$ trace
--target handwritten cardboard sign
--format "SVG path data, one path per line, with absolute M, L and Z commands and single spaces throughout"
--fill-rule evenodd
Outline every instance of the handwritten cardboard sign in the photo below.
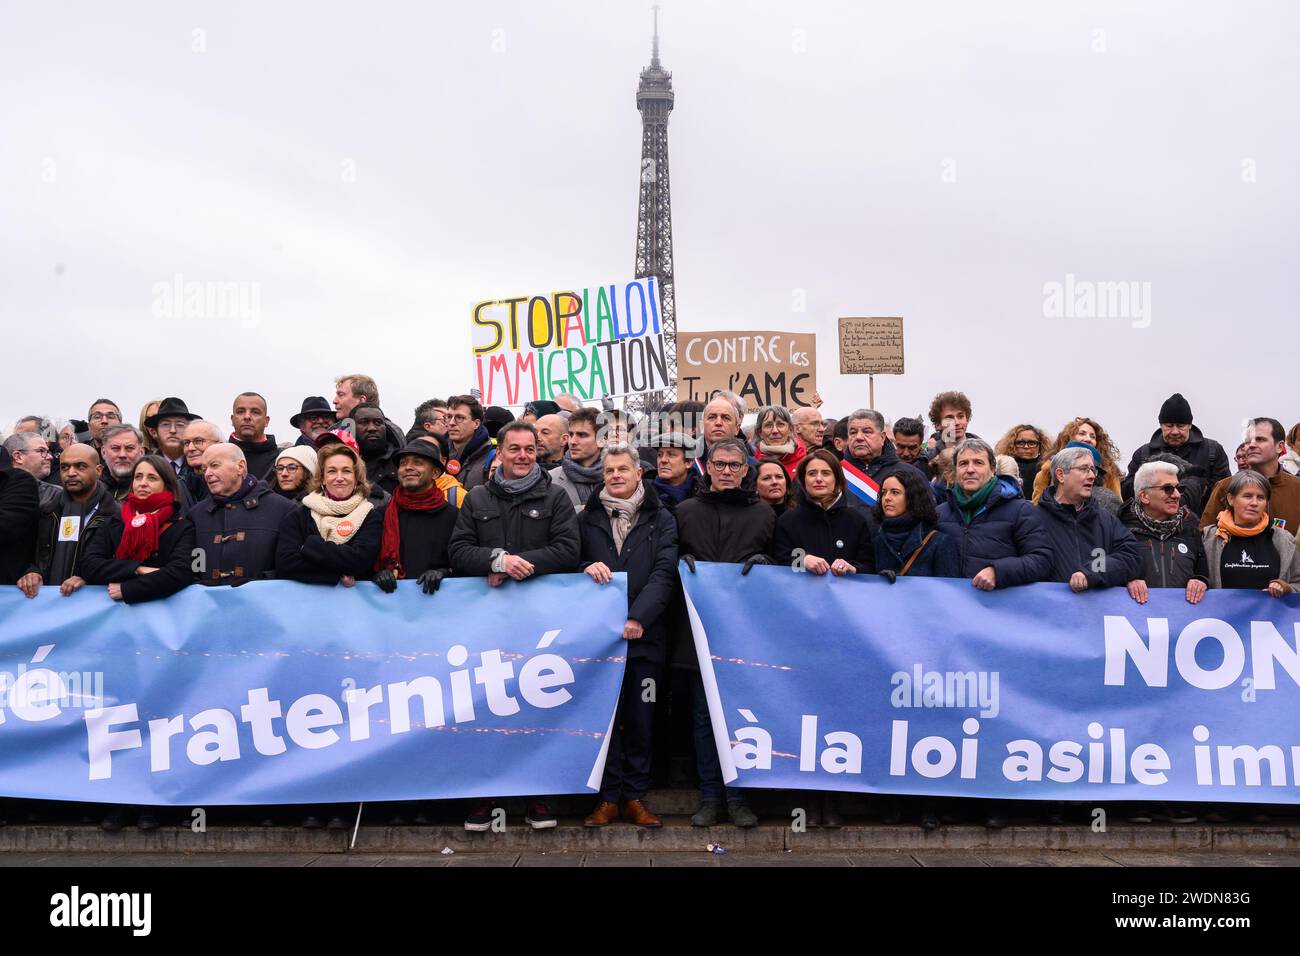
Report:
M 755 331 L 719 331 L 678 333 L 678 399 L 707 402 L 719 390 L 730 390 L 740 395 L 751 412 L 765 405 L 778 405 L 790 408 L 811 407 L 816 385 L 816 335 L 811 333 Z
M 839 322 L 840 374 L 904 374 L 904 346 L 903 317 L 840 317 Z

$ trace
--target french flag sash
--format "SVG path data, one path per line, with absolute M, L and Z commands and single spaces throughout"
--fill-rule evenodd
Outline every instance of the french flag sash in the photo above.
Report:
M 872 507 L 876 504 L 879 492 L 879 485 L 864 472 L 846 460 L 842 460 L 841 464 L 849 491 L 865 504 Z

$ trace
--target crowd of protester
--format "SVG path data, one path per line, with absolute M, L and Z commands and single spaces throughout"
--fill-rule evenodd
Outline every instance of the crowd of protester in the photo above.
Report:
M 298 435 L 282 442 L 268 432 L 268 401 L 255 391 L 233 397 L 229 428 L 194 414 L 178 396 L 147 402 L 132 424 L 116 402 L 100 398 L 76 421 L 23 417 L 0 447 L 0 580 L 33 598 L 46 586 L 68 595 L 87 585 L 106 586 L 109 598 L 129 604 L 165 598 L 189 586 L 237 585 L 272 578 L 343 588 L 368 580 L 389 594 L 406 578 L 432 597 L 448 576 L 483 576 L 492 588 L 546 574 L 582 572 L 599 585 L 624 572 L 628 589 L 625 678 L 599 802 L 583 823 L 594 828 L 622 819 L 647 828 L 662 823 L 644 800 L 654 781 L 668 778 L 673 726 L 688 728 L 700 798 L 692 824 L 757 825 L 743 790 L 725 788 L 678 575 L 679 559 L 691 574 L 697 561 L 787 566 L 794 574 L 962 577 L 984 591 L 1060 581 L 1076 592 L 1119 586 L 1141 605 L 1154 588 L 1179 588 L 1193 605 L 1211 588 L 1242 588 L 1282 596 L 1300 587 L 1298 434 L 1270 416 L 1251 419 L 1233 458 L 1195 426 L 1189 402 L 1177 393 L 1160 406 L 1152 439 L 1134 452 L 1127 466 L 1101 423 L 1081 415 L 1051 437 L 1036 423 L 1016 423 L 993 445 L 971 432 L 972 404 L 961 391 L 940 392 L 924 421 L 861 408 L 834 420 L 815 407 L 759 409 L 747 429 L 745 404 L 730 391 L 638 417 L 612 407 L 589 408 L 570 394 L 528 404 L 520 417 L 466 394 L 422 402 L 405 431 L 385 414 L 375 380 L 355 373 L 337 378 L 333 398 L 308 396 L 288 422 Z M 910 807 L 929 830 L 971 812 L 964 801 L 917 801 Z M 832 794 L 812 797 L 808 824 L 839 827 L 844 817 Z M 143 830 L 159 825 L 154 809 L 114 807 L 101 820 L 112 831 L 132 816 Z M 557 823 L 547 796 L 527 800 L 526 823 L 540 829 Z M 304 808 L 303 826 L 342 826 L 343 807 Z M 491 827 L 497 801 L 482 798 L 469 807 L 466 829 Z M 1213 818 L 1221 810 L 1167 807 L 1168 819 Z M 1009 809 L 997 803 L 981 807 L 989 827 L 1006 826 Z M 672 691 L 647 700 L 640 690 L 649 679 Z M 891 800 L 883 816 L 899 820 L 910 802 Z

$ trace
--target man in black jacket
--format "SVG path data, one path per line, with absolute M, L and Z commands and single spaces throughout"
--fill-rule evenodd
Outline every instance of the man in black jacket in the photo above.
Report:
M 502 427 L 498 435 L 499 466 L 488 481 L 471 489 L 459 511 L 449 547 L 452 566 L 457 575 L 486 576 L 489 586 L 498 587 L 508 580 L 520 582 L 539 574 L 577 572 L 580 550 L 575 510 L 564 491 L 554 486 L 548 473 L 537 464 L 537 434 L 532 424 L 515 421 Z M 476 801 L 464 825 L 469 831 L 484 832 L 492 826 L 494 800 Z M 536 830 L 556 826 L 556 818 L 545 801 L 531 798 L 525 821 Z M 465 404 L 453 398 L 452 411 L 460 412 Z
M 78 573 L 78 567 L 85 543 L 94 531 L 120 513 L 120 506 L 99 478 L 103 468 L 97 451 L 87 444 L 74 444 L 63 452 L 60 461 L 61 492 L 51 506 L 43 507 L 39 519 L 35 551 L 31 565 L 17 584 L 28 597 L 35 597 L 42 585 L 60 586 L 63 595 L 70 594 L 84 584 Z
M 297 508 L 294 502 L 273 492 L 266 481 L 249 473 L 243 451 L 233 443 L 218 443 L 207 448 L 201 461 L 209 496 L 191 508 L 188 515 L 194 523 L 197 547 L 203 560 L 194 568 L 196 582 L 207 585 L 239 585 L 250 581 L 275 577 L 276 557 L 280 529 L 286 516 Z
M 273 476 L 273 467 L 278 455 L 278 447 L 274 436 L 266 433 L 270 421 L 266 399 L 257 392 L 244 392 L 236 396 L 232 408 L 231 420 L 233 431 L 230 441 L 244 453 L 248 475 L 256 479 L 270 481 Z
M 848 416 L 846 447 L 842 457 L 843 464 L 855 472 L 855 476 L 863 476 L 878 489 L 888 475 L 901 469 L 910 469 L 928 483 L 930 477 L 921 469 L 903 462 L 898 456 L 892 442 L 887 436 L 885 420 L 882 414 L 872 409 L 858 409 Z M 873 504 L 845 489 L 849 506 L 869 513 L 875 508 Z
M 385 593 L 394 593 L 398 579 L 416 579 L 426 595 L 436 593 L 443 578 L 452 573 L 448 546 L 459 515 L 436 482 L 442 466 L 442 459 L 438 444 L 417 439 L 401 449 L 396 460 L 398 484 L 392 499 L 386 508 L 375 582 Z
M 609 445 L 602 455 L 604 480 L 578 515 L 582 568 L 597 584 L 607 584 L 617 572 L 626 572 L 629 608 L 623 632 L 628 648 L 623 684 L 613 733 L 609 745 L 598 808 L 583 821 L 587 827 L 604 826 L 621 816 L 639 826 L 660 827 L 662 822 L 642 802 L 650 783 L 653 725 L 656 695 L 645 692 L 659 683 L 667 652 L 667 612 L 678 586 L 676 524 L 671 513 L 661 505 L 650 483 L 642 484 L 639 454 L 628 445 Z
M 15 584 L 29 567 L 34 550 L 39 513 L 39 494 L 36 479 L 26 471 L 14 467 L 9 452 L 0 446 L 0 584 Z
M 1198 515 L 1208 499 L 1208 492 L 1215 484 L 1230 476 L 1230 460 L 1219 442 L 1204 437 L 1199 428 L 1194 426 L 1190 405 L 1181 394 L 1176 393 L 1163 403 L 1158 414 L 1159 427 L 1149 442 L 1135 450 L 1128 467 L 1128 473 L 1121 483 L 1121 497 L 1126 500 L 1134 496 L 1134 479 L 1140 466 L 1160 452 L 1173 453 L 1185 461 L 1203 481 L 1188 489 L 1198 493 L 1187 496 L 1182 504 Z
M 1116 516 L 1092 502 L 1092 492 L 1098 471 L 1092 452 L 1087 448 L 1069 447 L 1054 455 L 1050 463 L 1052 485 L 1039 499 L 1040 516 L 1051 543 L 1052 569 L 1049 580 L 1065 583 L 1075 592 L 1110 586 L 1125 586 L 1138 574 L 1140 563 L 1136 541 Z
M 1177 465 L 1164 461 L 1153 461 L 1140 466 L 1134 477 L 1135 496 L 1121 508 L 1120 519 L 1137 540 L 1141 564 L 1139 572 L 1127 585 L 1130 596 L 1141 605 L 1148 602 L 1150 588 L 1184 588 L 1187 602 L 1197 604 L 1204 597 L 1209 581 L 1205 552 L 1200 532 L 1198 515 L 1183 504 Z
M 679 551 L 689 570 L 696 560 L 744 564 L 743 574 L 754 564 L 769 564 L 776 517 L 772 508 L 743 487 L 749 461 L 747 445 L 738 438 L 719 438 L 709 448 L 707 469 L 711 487 L 682 502 L 676 509 Z M 724 789 L 708 706 L 700 674 L 694 638 L 688 623 L 679 619 L 675 628 L 677 639 L 672 658 L 673 666 L 693 671 L 692 706 L 697 768 L 700 780 L 700 807 L 692 818 L 693 826 L 713 826 L 718 820 L 721 803 L 725 796 L 731 821 L 741 827 L 757 826 L 757 818 L 744 799 L 743 791 Z

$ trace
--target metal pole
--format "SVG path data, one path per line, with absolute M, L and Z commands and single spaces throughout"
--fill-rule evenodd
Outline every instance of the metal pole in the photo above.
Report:
M 874 375 L 869 373 L 869 407 L 875 410 L 874 389 Z

